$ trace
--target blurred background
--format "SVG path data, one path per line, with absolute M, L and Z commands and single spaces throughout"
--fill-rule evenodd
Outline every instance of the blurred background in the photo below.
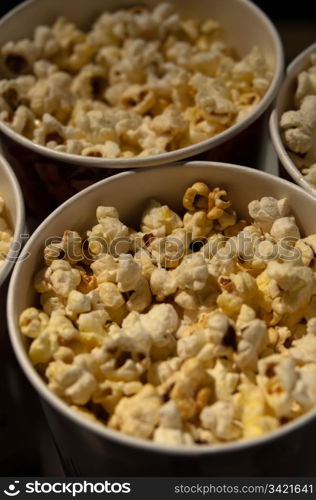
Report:
M 5 306 L 6 288 L 2 287 L 0 294 L 0 306 L 2 314 L 2 320 L 0 326 L 0 364 L 1 368 L 0 379 L 0 476 L 58 476 L 64 473 L 61 461 L 52 436 L 46 424 L 38 398 L 26 380 L 18 366 L 11 348 L 6 330 L 5 317 Z M 254 2 L 270 17 L 279 31 L 284 45 L 286 64 L 290 62 L 296 55 L 309 45 L 316 41 L 316 19 L 314 2 L 307 0 L 300 0 L 300 2 L 284 2 L 273 0 L 258 0 Z M 0 7 L 0 17 L 8 11 L 21 2 L 17 0 L 1 0 Z M 303 461 L 308 462 L 308 449 L 302 455 Z M 304 463 L 299 473 L 304 471 Z M 308 469 L 310 474 L 312 469 Z

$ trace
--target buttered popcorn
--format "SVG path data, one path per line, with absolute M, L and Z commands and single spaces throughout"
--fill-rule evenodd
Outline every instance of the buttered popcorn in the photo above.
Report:
M 178 213 L 154 200 L 149 201 L 142 215 L 138 230 L 125 225 L 114 207 L 99 206 L 96 211 L 97 224 L 83 234 L 67 230 L 59 241 L 44 248 L 44 267 L 35 274 L 34 284 L 41 308 L 29 307 L 20 316 L 21 333 L 30 339 L 29 356 L 34 366 L 42 375 L 53 392 L 81 414 L 128 435 L 170 445 L 209 445 L 257 437 L 298 417 L 316 405 L 316 235 L 302 236 L 287 200 L 267 197 L 250 202 L 248 221 L 239 218 L 225 190 L 197 181 L 185 191 L 183 198 L 184 212 Z
M 3 265 L 10 250 L 13 238 L 13 232 L 9 226 L 5 212 L 5 204 L 4 200 L 0 194 L 0 270 Z
M 32 38 L 9 42 L 1 47 L 0 58 L 0 118 L 11 126 L 13 130 L 40 145 L 65 153 L 104 158 L 128 158 L 159 154 L 185 147 L 213 137 L 242 120 L 260 101 L 270 85 L 272 72 L 259 48 L 255 46 L 240 60 L 225 41 L 221 25 L 214 19 L 199 20 L 182 18 L 170 3 L 162 3 L 150 10 L 145 6 L 137 6 L 102 14 L 94 23 L 88 32 L 83 32 L 70 21 L 62 17 L 58 18 L 53 25 L 37 27 Z
M 297 78 L 297 82 L 296 91 L 294 95 L 294 109 L 285 112 L 282 116 L 280 122 L 284 143 L 290 154 L 291 158 L 307 180 L 312 186 L 316 187 L 316 52 L 310 56 L 310 64 L 308 68 L 300 73 Z

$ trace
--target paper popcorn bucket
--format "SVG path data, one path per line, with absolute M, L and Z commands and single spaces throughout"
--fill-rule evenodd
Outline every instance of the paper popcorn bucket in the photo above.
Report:
M 122 173 L 108 178 L 82 191 L 57 208 L 36 230 L 24 248 L 12 276 L 8 297 L 8 321 L 11 339 L 18 360 L 25 374 L 43 401 L 46 414 L 68 474 L 82 476 L 111 474 L 116 475 L 210 475 L 257 475 L 263 472 L 267 475 L 273 475 L 276 462 L 270 460 L 272 452 L 278 463 L 278 474 L 295 472 L 298 466 L 295 457 L 303 441 L 307 443 L 315 426 L 316 408 L 275 430 L 250 440 L 198 446 L 166 446 L 126 435 L 111 429 L 73 409 L 51 391 L 41 376 L 32 365 L 27 352 L 27 339 L 20 334 L 19 317 L 22 311 L 34 304 L 35 294 L 33 283 L 33 275 L 42 265 L 43 248 L 48 237 L 61 237 L 65 229 L 82 231 L 94 224 L 96 207 L 103 204 L 116 207 L 123 222 L 132 227 L 137 227 L 146 201 L 151 198 L 155 198 L 176 211 L 181 210 L 183 192 L 197 180 L 212 186 L 222 186 L 229 194 L 229 198 L 240 217 L 247 218 L 249 201 L 267 196 L 279 199 L 286 197 L 304 235 L 316 233 L 316 219 L 309 216 L 315 209 L 316 201 L 311 195 L 293 184 L 268 174 L 241 166 L 220 163 L 194 162 L 182 165 L 168 166 Z
M 114 171 L 168 164 L 189 158 L 236 162 L 255 167 L 264 138 L 265 115 L 275 96 L 281 82 L 283 67 L 283 53 L 279 37 L 273 25 L 263 12 L 252 3 L 245 0 L 211 0 L 207 2 L 200 0 L 194 3 L 171 0 L 177 12 L 184 17 L 204 20 L 209 17 L 218 20 L 223 26 L 225 39 L 230 47 L 242 58 L 256 45 L 260 48 L 273 75 L 269 88 L 255 107 L 241 121 L 211 138 L 190 146 L 150 156 L 127 158 L 108 158 L 88 157 L 60 152 L 37 144 L 15 132 L 4 121 L 0 122 L 0 129 L 3 134 L 4 152 L 12 159 L 31 207 L 34 205 L 34 212 L 39 212 L 36 198 L 40 199 L 47 214 L 49 209 L 64 200 L 84 186 L 109 175 Z M 7 14 L 0 22 L 0 47 L 9 41 L 31 36 L 37 26 L 53 23 L 57 16 L 64 16 L 81 28 L 89 28 L 100 12 L 117 10 L 118 6 L 116 0 L 94 0 L 81 4 L 79 10 L 76 1 L 29 0 Z M 144 4 L 150 8 L 160 4 L 158 0 L 148 0 Z M 123 7 L 131 7 L 135 5 L 135 0 L 127 0 Z M 100 173 L 97 168 L 105 169 Z

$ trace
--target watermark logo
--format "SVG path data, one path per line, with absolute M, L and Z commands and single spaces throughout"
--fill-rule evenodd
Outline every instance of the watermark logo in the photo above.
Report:
M 129 482 L 110 481 L 106 480 L 98 481 L 89 481 L 85 480 L 79 481 L 47 481 L 37 480 L 25 482 L 26 481 L 13 480 L 10 484 L 3 489 L 4 494 L 9 497 L 14 497 L 22 493 L 22 496 L 26 494 L 33 494 L 48 495 L 52 494 L 59 495 L 70 495 L 75 499 L 77 495 L 102 494 L 127 494 L 131 493 L 131 483 Z
M 267 238 L 263 235 L 255 238 L 251 233 L 242 232 L 236 237 L 221 236 L 213 239 L 201 238 L 192 241 L 190 234 L 178 235 L 171 235 L 164 237 L 157 237 L 151 234 L 143 235 L 137 235 L 132 238 L 128 237 L 119 237 L 108 240 L 101 236 L 95 236 L 83 239 L 79 236 L 72 235 L 67 237 L 53 236 L 46 239 L 44 243 L 46 261 L 60 260 L 64 259 L 69 261 L 90 263 L 107 254 L 115 258 L 130 258 L 129 252 L 133 254 L 139 251 L 146 252 L 153 262 L 168 267 L 175 267 L 184 257 L 201 251 L 206 259 L 211 260 L 214 255 L 217 261 L 228 262 L 234 259 L 238 259 L 243 263 L 250 263 L 254 260 L 268 262 L 280 259 L 286 262 L 297 261 L 301 258 L 301 250 L 295 245 L 299 240 L 293 237 L 286 237 L 276 241 Z M 5 255 L 0 253 L 0 258 L 14 263 L 27 260 L 30 256 L 29 251 L 19 255 L 24 242 L 28 239 L 29 235 L 23 233 L 20 238 L 22 242 L 18 241 L 13 242 L 9 253 Z
M 4 494 L 11 497 L 16 496 L 20 493 L 20 490 L 18 490 L 16 485 L 17 485 L 21 482 L 17 480 L 16 480 L 7 487 L 8 488 L 4 490 Z

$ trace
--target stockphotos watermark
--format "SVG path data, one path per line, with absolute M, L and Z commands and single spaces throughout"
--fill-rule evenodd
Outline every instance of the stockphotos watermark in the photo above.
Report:
M 65 237 L 53 236 L 43 242 L 46 257 L 50 260 L 64 259 L 75 262 L 86 261 L 93 261 L 100 256 L 107 254 L 115 258 L 131 252 L 135 253 L 140 250 L 147 251 L 149 256 L 155 261 L 161 263 L 168 262 L 172 267 L 172 262 L 177 263 L 184 257 L 193 253 L 201 251 L 206 258 L 211 259 L 215 254 L 217 260 L 225 262 L 237 258 L 242 262 L 246 263 L 254 260 L 271 261 L 278 259 L 289 262 L 297 261 L 301 256 L 301 251 L 296 245 L 298 239 L 291 237 L 284 238 L 276 242 L 264 237 L 255 238 L 246 232 L 242 232 L 235 238 L 224 236 L 212 239 L 202 238 L 191 240 L 190 235 L 186 233 L 182 238 L 175 235 L 159 238 L 151 234 L 137 235 L 132 238 L 126 237 L 113 238 L 110 242 L 105 238 L 98 236 L 83 239 L 78 236 Z M 27 260 L 32 255 L 28 252 L 19 253 L 29 237 L 29 234 L 22 234 L 19 241 L 13 241 L 8 255 L 0 255 L 3 259 L 14 263 Z
M 316 478 L 311 477 L 307 478 L 299 477 L 286 478 L 274 477 L 223 477 L 219 478 L 213 477 L 152 477 L 98 478 L 51 478 L 47 477 L 35 478 L 16 478 L 0 477 L 0 498 L 16 497 L 21 499 L 30 498 L 35 495 L 40 499 L 56 495 L 77 499 L 84 498 L 99 499 L 105 496 L 113 496 L 118 499 L 127 498 L 134 500 L 145 500 L 179 499 L 179 497 L 192 498 L 193 495 L 202 498 L 238 498 L 247 496 L 252 499 L 257 498 L 261 499 L 263 495 L 276 498 L 286 495 L 291 498 L 295 497 L 314 498 L 316 490 Z
M 3 493 L 8 497 L 16 497 L 22 493 L 27 494 L 40 494 L 44 495 L 55 494 L 55 495 L 66 494 L 71 495 L 74 499 L 77 495 L 86 494 L 129 494 L 132 490 L 130 482 L 121 482 L 117 481 L 113 482 L 108 480 L 96 481 L 83 480 L 79 481 L 57 481 L 53 482 L 34 480 L 21 483 L 20 480 L 14 480 L 3 489 Z

